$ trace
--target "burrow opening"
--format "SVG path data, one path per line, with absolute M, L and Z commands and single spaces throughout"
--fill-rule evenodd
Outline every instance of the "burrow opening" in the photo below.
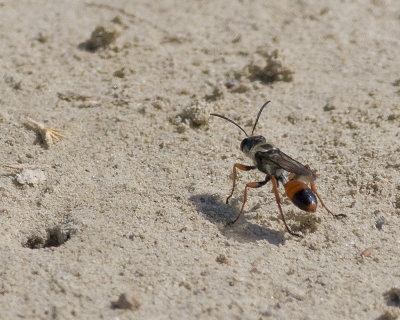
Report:
M 46 231 L 46 235 L 42 236 L 35 234 L 29 237 L 25 243 L 22 243 L 24 247 L 32 249 L 37 249 L 53 247 L 58 247 L 62 245 L 69 240 L 70 240 L 73 230 L 61 228 L 60 225 L 52 228 L 48 228 Z

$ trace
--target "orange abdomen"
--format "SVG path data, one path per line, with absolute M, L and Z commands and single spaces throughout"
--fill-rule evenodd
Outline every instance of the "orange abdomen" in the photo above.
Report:
M 291 180 L 284 185 L 286 194 L 289 198 L 296 206 L 302 210 L 310 212 L 315 212 L 317 207 L 317 201 L 316 197 L 312 191 L 305 183 L 295 180 Z

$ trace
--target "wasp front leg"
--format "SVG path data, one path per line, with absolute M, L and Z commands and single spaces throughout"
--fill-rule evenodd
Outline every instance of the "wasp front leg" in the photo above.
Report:
M 242 206 L 238 216 L 232 221 L 227 224 L 227 225 L 231 225 L 235 223 L 239 218 L 243 212 L 244 206 L 247 200 L 247 188 L 259 188 L 265 185 L 270 179 L 271 178 L 267 176 L 265 180 L 260 182 L 253 182 L 247 183 L 244 190 L 244 194 Z
M 254 166 L 249 166 L 237 163 L 236 162 L 233 166 L 233 185 L 232 190 L 230 194 L 227 198 L 226 200 L 226 204 L 228 204 L 229 199 L 232 197 L 235 187 L 236 183 L 237 175 L 236 169 L 239 169 L 243 171 L 247 171 L 256 169 L 256 167 Z

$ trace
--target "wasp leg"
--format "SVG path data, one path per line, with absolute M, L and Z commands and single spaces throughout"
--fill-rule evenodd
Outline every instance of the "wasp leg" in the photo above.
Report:
M 226 200 L 226 204 L 228 204 L 229 199 L 232 197 L 235 187 L 237 176 L 236 168 L 245 171 L 247 171 L 252 170 L 257 168 L 254 166 L 249 166 L 237 163 L 235 163 L 233 167 L 233 185 L 232 190 L 230 194 L 227 198 Z
M 311 181 L 310 184 L 311 189 L 313 192 L 317 197 L 321 204 L 327 211 L 329 213 L 334 217 L 337 218 L 343 218 L 348 216 L 344 214 L 335 214 L 328 209 L 320 197 L 316 189 L 316 187 L 314 181 Z M 310 167 L 309 165 L 305 165 L 306 168 L 310 169 Z
M 303 236 L 299 234 L 292 232 L 288 226 L 285 220 L 284 216 L 280 203 L 280 199 L 277 186 L 278 187 L 276 178 L 273 175 L 271 178 L 271 181 L 273 185 L 273 189 L 280 213 L 284 224 L 286 229 L 291 235 L 302 238 Z
M 265 185 L 270 179 L 271 178 L 267 176 L 265 180 L 260 182 L 251 182 L 246 184 L 244 191 L 244 196 L 242 206 L 238 216 L 232 221 L 228 223 L 227 224 L 227 225 L 231 225 L 235 223 L 238 220 L 242 213 L 244 208 L 244 206 L 247 200 L 247 188 L 259 188 Z
M 335 214 L 332 212 L 327 208 L 322 200 L 319 195 L 316 189 L 314 181 L 311 181 L 310 184 L 311 189 L 318 198 L 318 199 L 323 207 L 334 217 L 337 218 L 339 218 L 348 217 L 344 214 Z

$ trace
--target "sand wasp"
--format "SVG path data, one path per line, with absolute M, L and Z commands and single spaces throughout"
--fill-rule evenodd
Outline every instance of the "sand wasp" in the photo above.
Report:
M 302 237 L 301 235 L 291 231 L 287 224 L 281 207 L 278 189 L 279 181 L 284 186 L 285 192 L 289 199 L 300 209 L 309 212 L 315 212 L 317 207 L 317 197 L 321 204 L 330 214 L 336 218 L 347 217 L 343 214 L 335 214 L 327 208 L 317 192 L 315 184 L 316 175 L 313 173 L 308 165 L 303 165 L 267 142 L 264 136 L 254 136 L 253 134 L 261 114 L 264 109 L 270 101 L 266 101 L 259 111 L 250 136 L 247 133 L 242 127 L 232 120 L 224 116 L 214 113 L 210 114 L 226 120 L 237 126 L 247 137 L 241 141 L 240 150 L 254 162 L 252 166 L 236 163 L 233 166 L 233 184 L 232 191 L 225 201 L 228 203 L 233 194 L 235 188 L 237 176 L 237 169 L 247 171 L 257 169 L 267 175 L 263 181 L 247 183 L 244 190 L 243 202 L 238 216 L 232 221 L 227 224 L 229 225 L 234 224 L 242 214 L 244 206 L 247 200 L 247 188 L 259 188 L 271 181 L 276 200 L 281 216 L 283 222 L 287 231 L 292 235 L 298 237 Z

